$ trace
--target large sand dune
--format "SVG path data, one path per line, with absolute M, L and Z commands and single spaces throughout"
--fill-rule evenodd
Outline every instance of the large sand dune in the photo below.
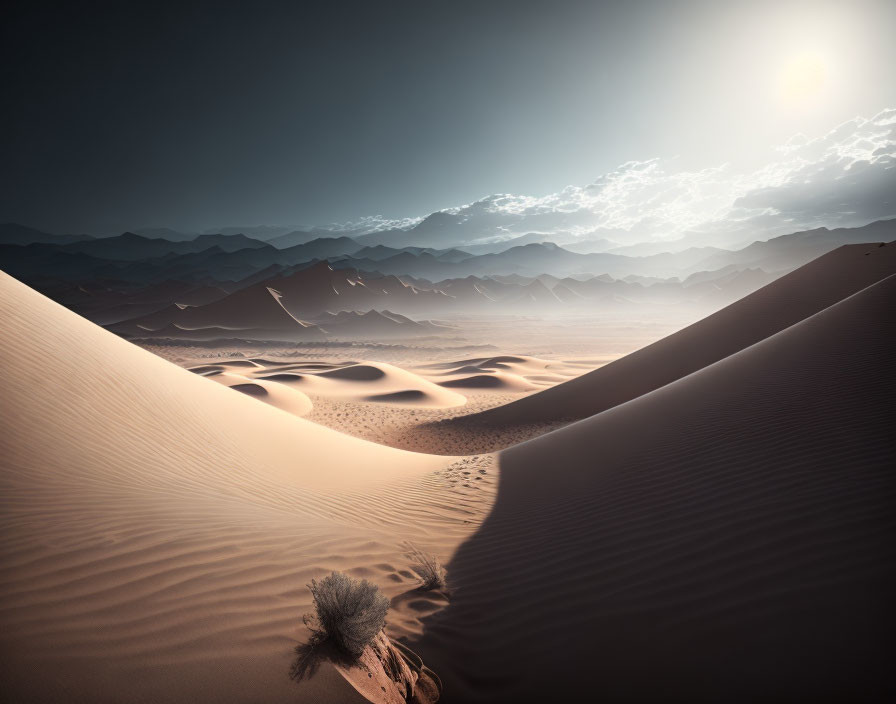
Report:
M 311 607 L 305 583 L 336 568 L 374 579 L 394 598 L 415 585 L 400 547 L 408 539 L 445 558 L 474 527 L 473 518 L 488 510 L 490 492 L 442 477 L 461 476 L 448 459 L 398 451 L 339 434 L 269 406 L 171 364 L 100 329 L 0 273 L 2 427 L 0 629 L 3 692 L 8 701 L 258 702 L 352 700 L 338 678 L 297 686 L 287 678 L 293 646 L 306 636 L 299 617 Z M 413 611 L 396 614 L 392 629 L 400 634 L 420 628 Z M 457 460 L 468 474 L 471 460 Z
M 476 425 L 517 425 L 581 419 L 633 399 L 714 363 L 782 330 L 891 274 L 896 273 L 896 245 L 860 244 L 840 247 L 717 312 L 657 342 L 582 376 L 503 406 L 461 419 L 461 423 Z
M 896 515 L 896 437 L 893 432 L 896 276 L 891 276 L 759 343 L 640 398 L 501 453 L 499 494 L 491 515 L 449 566 L 457 588 L 449 608 L 428 620 L 422 652 L 443 676 L 450 701 L 886 701 L 896 694 L 893 660 Z M 823 297 L 854 287 L 852 257 L 865 254 L 846 249 L 795 274 L 787 301 L 805 311 Z M 715 328 L 716 336 L 745 340 L 739 328 L 768 325 L 772 314 L 754 301 L 743 304 L 743 313 L 760 319 L 717 317 L 737 325 Z M 844 267 L 844 277 L 807 275 L 835 262 Z

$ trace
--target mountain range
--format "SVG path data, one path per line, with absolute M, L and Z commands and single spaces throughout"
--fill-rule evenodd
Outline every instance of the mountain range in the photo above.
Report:
M 840 245 L 866 241 L 887 241 L 896 236 L 896 220 L 884 220 L 859 228 L 799 232 L 752 244 L 736 251 L 705 247 L 640 255 L 611 252 L 574 252 L 548 241 L 516 244 L 500 251 L 475 254 L 459 248 L 439 249 L 415 246 L 395 247 L 384 244 L 364 244 L 365 238 L 319 237 L 282 249 L 240 234 L 200 235 L 191 240 L 177 242 L 127 233 L 116 237 L 59 242 L 51 239 L 55 236 L 15 226 L 0 227 L 0 266 L 19 279 L 59 278 L 71 281 L 107 279 L 147 285 L 171 278 L 225 287 L 263 272 L 267 275 L 282 274 L 324 259 L 336 267 L 437 280 L 460 277 L 518 274 L 529 276 L 548 274 L 557 276 L 609 274 L 617 278 L 632 275 L 668 278 L 731 266 L 777 272 L 792 269 Z
M 5 271 L 90 319 L 128 336 L 250 336 L 281 339 L 315 339 L 338 333 L 350 336 L 374 321 L 319 316 L 385 311 L 378 328 L 422 334 L 444 332 L 444 328 L 411 325 L 388 316 L 438 317 L 474 313 L 519 313 L 584 314 L 606 306 L 690 304 L 709 306 L 725 305 L 844 243 L 891 241 L 896 235 L 896 220 L 885 220 L 859 228 L 830 230 L 824 228 L 781 236 L 734 251 L 708 247 L 640 255 L 605 252 L 575 252 L 551 242 L 529 242 L 537 233 L 505 242 L 507 249 L 474 253 L 459 248 L 395 247 L 364 236 L 311 237 L 315 232 L 274 233 L 271 241 L 306 240 L 282 249 L 240 233 L 204 234 L 181 240 L 127 233 L 114 237 L 57 236 L 16 225 L 0 226 L 0 265 Z

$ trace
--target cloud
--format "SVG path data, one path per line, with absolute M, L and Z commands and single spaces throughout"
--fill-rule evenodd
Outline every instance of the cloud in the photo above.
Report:
M 365 234 L 373 232 L 396 229 L 409 229 L 422 221 L 423 217 L 413 217 L 394 219 L 385 217 L 381 215 L 372 215 L 348 222 L 331 223 L 319 227 L 319 229 L 343 233 L 358 234 Z M 313 226 L 304 226 L 304 229 L 313 229 Z
M 753 188 L 737 199 L 733 207 L 747 212 L 771 212 L 786 222 L 833 226 L 850 225 L 896 214 L 896 109 L 883 111 L 870 120 L 859 118 L 844 123 L 823 137 L 794 144 L 785 149 L 786 160 L 762 170 L 760 177 L 767 182 Z
M 440 216 L 387 221 L 373 217 L 354 225 L 368 231 L 390 227 L 417 228 L 421 235 L 439 229 L 441 241 L 457 244 L 512 237 L 531 232 L 558 234 L 558 240 L 609 236 L 622 243 L 678 240 L 726 245 L 817 227 L 857 226 L 873 220 L 896 215 L 896 109 L 887 109 L 870 119 L 855 117 L 816 139 L 797 134 L 775 150 L 775 160 L 752 172 L 737 172 L 728 164 L 692 171 L 675 170 L 675 160 L 656 159 L 627 162 L 585 186 L 569 186 L 558 192 L 540 197 L 497 193 L 471 203 L 442 210 Z

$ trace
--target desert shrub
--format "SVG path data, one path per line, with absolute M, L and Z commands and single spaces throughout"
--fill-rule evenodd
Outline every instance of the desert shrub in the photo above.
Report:
M 407 554 L 414 561 L 411 567 L 412 571 L 422 580 L 421 588 L 426 590 L 443 589 L 447 589 L 446 575 L 446 571 L 438 559 L 434 556 L 410 545 Z
M 311 628 L 315 642 L 328 642 L 344 654 L 356 658 L 383 628 L 390 601 L 379 591 L 377 586 L 365 580 L 356 580 L 343 573 L 334 572 L 319 581 L 312 579 L 309 587 L 314 601 L 315 617 L 306 617 L 305 622 Z

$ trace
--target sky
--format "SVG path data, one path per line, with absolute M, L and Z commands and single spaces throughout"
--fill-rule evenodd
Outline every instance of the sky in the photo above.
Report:
M 472 218 L 491 211 L 496 235 L 546 227 L 615 233 L 620 241 L 675 238 L 685 232 L 763 228 L 770 232 L 807 223 L 854 224 L 891 213 L 896 153 L 890 109 L 896 107 L 896 3 L 889 0 L 738 2 L 529 2 L 415 2 L 197 4 L 110 4 L 105 10 L 30 2 L 8 12 L 2 25 L 3 136 L 0 158 L 0 221 L 13 221 L 55 232 L 107 233 L 157 225 L 194 232 L 241 225 L 409 224 L 442 208 Z

